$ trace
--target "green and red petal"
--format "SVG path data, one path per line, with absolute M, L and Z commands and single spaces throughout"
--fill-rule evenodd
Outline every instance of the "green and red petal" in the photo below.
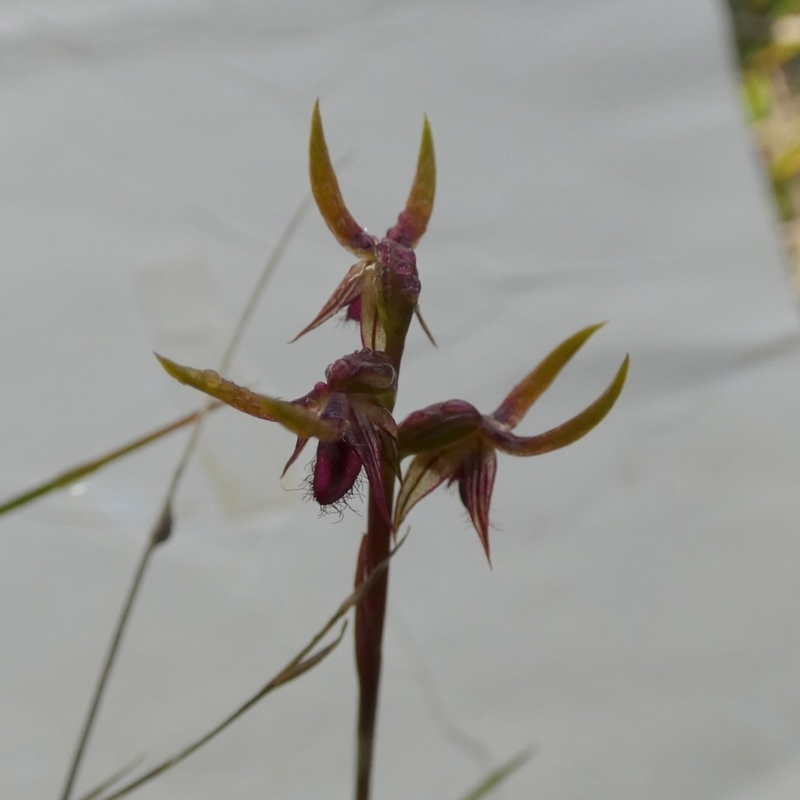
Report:
M 568 446 L 583 437 L 604 419 L 614 405 L 622 390 L 626 379 L 630 358 L 627 355 L 611 383 L 601 396 L 581 412 L 566 422 L 544 433 L 530 437 L 520 437 L 510 432 L 506 426 L 498 424 L 494 418 L 485 418 L 484 431 L 497 449 L 514 456 L 528 456 L 539 455 Z
M 486 553 L 487 559 L 491 564 L 489 540 L 489 514 L 491 498 L 497 469 L 497 457 L 493 447 L 484 445 L 475 449 L 463 460 L 454 476 L 450 479 L 451 483 L 457 481 L 461 500 L 468 512 Z
M 492 416 L 508 428 L 514 428 L 524 416 L 532 405 L 550 385 L 564 367 L 580 348 L 604 323 L 599 323 L 585 328 L 568 338 L 557 347 L 511 391 Z
M 356 222 L 345 205 L 329 155 L 325 140 L 319 108 L 318 100 L 313 109 L 309 148 L 309 169 L 312 192 L 322 217 L 340 244 L 361 258 L 371 256 L 376 240 Z
M 360 299 L 368 260 L 362 260 L 351 267 L 345 277 L 336 288 L 331 296 L 314 319 L 299 333 L 294 337 L 293 342 L 331 318 L 343 308 L 347 308 L 349 313 L 354 304 L 358 303 L 360 308 Z
M 425 231 L 432 212 L 436 185 L 436 170 L 433 140 L 429 122 L 426 115 L 424 119 L 423 130 L 415 178 L 405 208 L 399 216 L 397 224 L 387 232 L 386 238 L 400 243 L 412 248 L 416 246 Z

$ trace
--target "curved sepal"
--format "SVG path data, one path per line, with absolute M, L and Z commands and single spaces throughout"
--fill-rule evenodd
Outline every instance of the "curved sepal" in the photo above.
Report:
M 558 346 L 530 373 L 511 391 L 492 416 L 509 428 L 514 428 L 527 412 L 532 405 L 550 385 L 564 367 L 580 348 L 604 323 L 599 323 L 585 328 L 573 335 Z
M 304 438 L 315 437 L 323 441 L 333 441 L 341 438 L 342 434 L 341 426 L 321 419 L 316 412 L 299 405 L 255 393 L 248 389 L 223 378 L 213 370 L 200 370 L 178 364 L 157 354 L 156 356 L 167 373 L 178 381 L 201 391 L 245 413 L 265 420 L 276 421 L 300 437 Z
M 329 319 L 342 309 L 348 306 L 360 297 L 367 261 L 363 260 L 351 267 L 345 277 L 336 288 L 329 299 L 314 319 L 292 339 L 290 343 L 297 340 Z
M 415 457 L 410 463 L 403 476 L 395 508 L 395 528 L 399 528 L 406 516 L 416 504 L 445 481 L 454 479 L 464 454 L 460 448 L 449 449 L 423 453 Z
M 399 216 L 397 224 L 387 232 L 387 237 L 414 249 L 426 230 L 433 208 L 436 184 L 436 172 L 435 157 L 432 134 L 427 116 L 425 116 L 416 172 L 414 180 L 405 208 Z
M 570 420 L 540 435 L 529 437 L 520 437 L 513 434 L 503 426 L 492 425 L 492 418 L 487 418 L 485 432 L 499 450 L 517 456 L 529 456 L 538 455 L 562 448 L 580 439 L 600 423 L 614 405 L 625 383 L 629 364 L 629 356 L 626 356 L 614 379 L 602 395 L 589 406 Z
M 414 308 L 414 313 L 417 318 L 419 323 L 430 342 L 434 347 L 438 347 L 433 335 L 425 321 L 422 315 L 418 305 Z
M 288 470 L 297 459 L 302 452 L 309 440 L 307 437 L 298 437 L 294 450 L 292 454 L 285 465 L 280 477 L 283 478 Z
M 319 108 L 318 99 L 313 108 L 309 148 L 309 169 L 312 192 L 321 215 L 339 243 L 360 257 L 366 257 L 372 253 L 376 241 L 355 220 L 346 208 L 330 158 L 325 140 Z

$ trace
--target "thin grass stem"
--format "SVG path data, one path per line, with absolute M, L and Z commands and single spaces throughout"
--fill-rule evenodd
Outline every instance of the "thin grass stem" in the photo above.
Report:
M 220 407 L 223 403 L 214 403 L 211 408 L 197 410 L 113 450 L 97 458 L 71 468 L 36 486 L 22 492 L 0 503 L 0 516 L 36 500 L 55 490 L 64 488 L 112 463 L 117 460 L 197 421 L 203 414 Z
M 142 756 L 119 770 L 96 786 L 86 794 L 81 797 L 81 800 L 95 800 L 105 792 L 111 789 L 111 787 L 120 782 L 129 775 L 144 761 L 144 757 Z
M 261 689 L 241 705 L 231 714 L 205 734 L 172 756 L 166 759 L 139 777 L 105 797 L 102 800 L 117 800 L 139 788 L 180 763 L 213 739 L 270 693 L 276 689 L 300 676 L 324 660 L 340 643 L 344 634 L 346 623 L 334 641 L 312 655 L 311 654 L 320 643 L 348 612 L 381 577 L 386 571 L 389 561 L 398 551 L 408 536 L 408 531 L 387 556 L 373 571 L 366 580 L 343 601 L 336 611 L 296 656 L 292 659 Z M 78 800 L 90 800 L 90 796 L 86 795 Z
M 123 606 L 112 635 L 107 653 L 87 713 L 61 794 L 62 800 L 66 800 L 70 797 L 100 705 L 122 636 L 126 626 L 153 550 L 155 546 L 151 536 L 138 563 Z
M 522 767 L 533 756 L 534 751 L 529 749 L 518 754 L 504 764 L 494 770 L 461 800 L 477 800 L 486 796 L 495 789 L 512 774 Z
M 78 774 L 107 683 L 114 665 L 125 630 L 143 581 L 147 566 L 157 547 L 168 539 L 172 530 L 172 504 L 179 484 L 198 441 L 205 415 L 217 404 L 210 400 L 194 419 L 192 432 L 174 472 L 160 513 L 150 533 L 130 586 L 124 605 L 111 638 L 110 645 L 89 704 L 89 709 L 68 772 L 59 800 L 69 800 Z M 294 213 L 273 250 L 240 316 L 220 365 L 221 373 L 227 370 L 246 327 L 261 295 L 310 205 L 310 198 L 306 197 Z

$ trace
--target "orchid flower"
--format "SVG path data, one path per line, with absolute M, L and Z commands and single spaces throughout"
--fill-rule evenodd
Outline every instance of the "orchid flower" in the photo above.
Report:
M 612 408 L 624 385 L 629 361 L 626 357 L 612 382 L 601 396 L 580 413 L 561 425 L 544 433 L 529 437 L 519 437 L 511 432 L 575 353 L 602 324 L 584 328 L 561 344 L 515 387 L 491 415 L 482 415 L 469 403 L 459 399 L 438 403 L 411 414 L 398 426 L 398 446 L 400 457 L 415 456 L 404 474 L 396 505 L 395 526 L 399 526 L 414 505 L 444 482 L 456 485 L 489 560 L 489 510 L 497 465 L 496 450 L 517 456 L 538 455 L 567 446 L 581 438 L 599 423 Z
M 359 321 L 363 346 L 382 351 L 386 346 L 386 328 L 391 326 L 394 316 L 389 309 L 393 295 L 400 295 L 411 307 L 429 338 L 434 341 L 419 312 L 417 301 L 420 289 L 414 249 L 425 231 L 432 211 L 435 191 L 436 173 L 432 135 L 428 121 L 425 116 L 416 174 L 405 208 L 400 214 L 396 225 L 380 240 L 358 224 L 345 206 L 327 148 L 317 101 L 313 110 L 309 152 L 309 169 L 313 195 L 324 220 L 339 243 L 360 259 L 348 272 L 314 320 L 299 333 L 295 339 L 314 329 L 343 309 L 347 319 Z
M 326 370 L 326 382 L 318 382 L 308 394 L 292 402 L 264 396 L 223 378 L 213 370 L 200 370 L 181 365 L 157 355 L 165 370 L 174 378 L 252 416 L 280 423 L 298 436 L 295 448 L 283 471 L 283 475 L 302 452 L 311 437 L 318 441 L 311 481 L 311 494 L 321 507 L 334 506 L 350 494 L 362 469 L 366 472 L 369 485 L 382 516 L 389 522 L 390 512 L 386 505 L 381 463 L 386 454 L 396 464 L 396 428 L 393 418 L 381 402 L 382 396 L 395 393 L 396 371 L 386 354 L 363 349 L 335 361 Z

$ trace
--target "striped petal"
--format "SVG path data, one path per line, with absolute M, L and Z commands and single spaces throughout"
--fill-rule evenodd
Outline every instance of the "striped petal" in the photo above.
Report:
M 359 299 L 361 294 L 367 262 L 363 260 L 351 267 L 345 277 L 336 288 L 331 296 L 311 323 L 296 335 L 291 341 L 294 342 L 329 319 L 342 309 L 348 307 Z
M 497 465 L 497 458 L 494 448 L 490 446 L 483 446 L 472 453 L 460 466 L 457 475 L 452 479 L 458 481 L 458 485 L 460 497 L 468 512 L 481 541 L 490 564 L 489 529 L 489 512 Z
M 370 491 L 379 511 L 391 528 L 392 526 L 391 516 L 386 501 L 386 488 L 384 484 L 382 464 L 382 458 L 384 442 L 373 420 L 361 408 L 353 407 L 350 418 L 350 428 L 345 439 L 357 454 L 364 467 L 370 487 Z
M 454 479 L 466 451 L 461 446 L 439 450 L 424 452 L 412 459 L 403 476 L 395 510 L 395 527 L 398 528 L 411 510 L 416 504 L 445 481 Z

